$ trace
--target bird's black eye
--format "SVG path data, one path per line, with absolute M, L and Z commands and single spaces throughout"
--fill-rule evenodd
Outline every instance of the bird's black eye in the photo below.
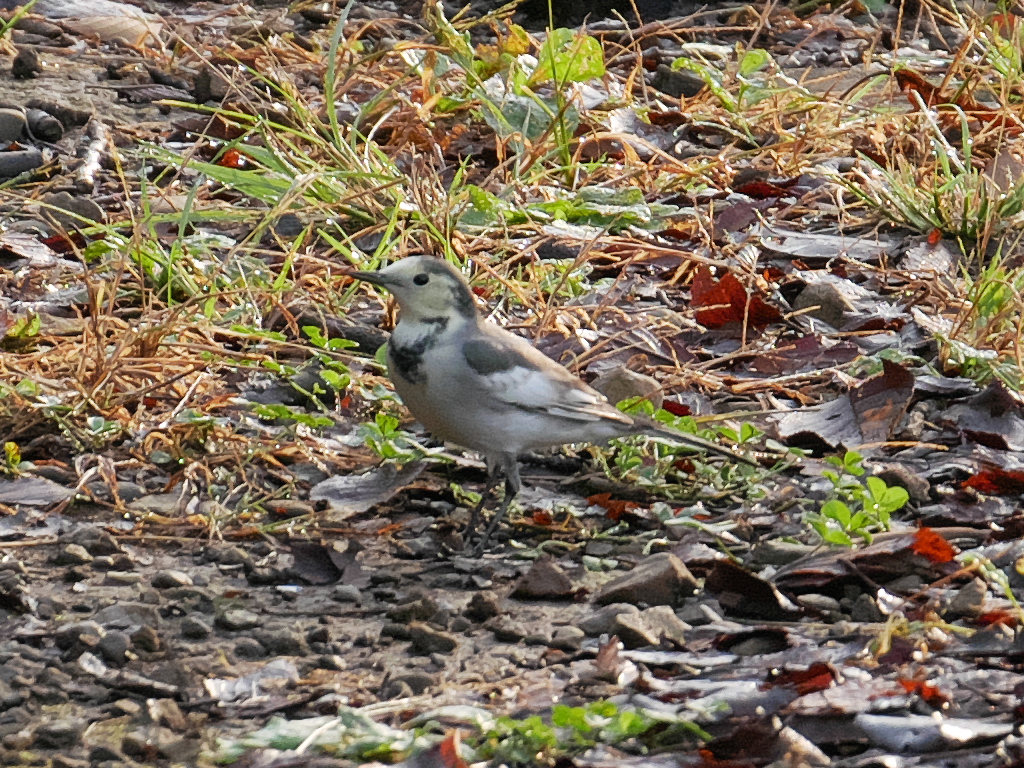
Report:
M 425 273 L 421 273 L 416 275 L 413 279 L 414 284 L 418 286 L 426 285 L 429 281 L 429 275 Z

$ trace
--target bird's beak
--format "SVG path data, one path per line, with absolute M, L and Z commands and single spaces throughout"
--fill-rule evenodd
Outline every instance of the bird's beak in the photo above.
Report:
M 345 274 L 357 280 L 370 283 L 384 288 L 388 288 L 394 285 L 394 280 L 377 271 L 369 271 L 345 270 Z

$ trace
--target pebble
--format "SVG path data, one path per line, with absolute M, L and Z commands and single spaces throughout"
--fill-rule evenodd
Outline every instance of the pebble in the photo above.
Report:
M 339 585 L 334 588 L 332 595 L 332 599 L 337 602 L 346 603 L 351 603 L 360 604 L 362 601 L 362 595 L 360 591 L 357 587 L 350 585 Z
M 550 647 L 570 653 L 579 651 L 586 636 L 585 632 L 577 627 L 571 626 L 564 626 L 556 628 L 548 644 Z
M 156 589 L 167 589 L 193 586 L 193 580 L 189 575 L 179 570 L 162 570 L 154 574 L 150 584 Z
M 105 634 L 100 640 L 96 648 L 103 660 L 112 666 L 117 667 L 125 665 L 129 660 L 128 653 L 130 645 L 130 639 L 127 634 L 119 631 L 112 631 Z
M 408 623 L 414 621 L 425 621 L 431 619 L 439 610 L 438 603 L 431 597 L 427 595 L 421 595 L 414 599 L 394 606 L 386 611 L 386 618 L 399 623 Z
M 950 602 L 944 614 L 952 618 L 976 618 L 984 612 L 986 600 L 988 593 L 988 586 L 985 581 L 979 578 L 975 578 L 959 590 Z
M 523 625 L 514 621 L 507 617 L 499 617 L 487 623 L 487 627 L 492 633 L 497 641 L 507 643 L 516 643 L 525 638 L 528 633 Z
M 11 70 L 12 76 L 16 79 L 28 79 L 33 77 L 38 73 L 42 71 L 42 67 L 38 53 L 34 47 L 30 46 L 20 47 L 12 63 Z
M 84 721 L 71 719 L 58 719 L 42 722 L 36 727 L 34 744 L 38 747 L 46 749 L 67 749 L 77 745 L 85 727 Z
M 796 601 L 799 605 L 817 612 L 825 614 L 842 612 L 840 602 L 826 595 L 811 593 L 797 596 Z
M 482 591 L 474 594 L 463 612 L 464 616 L 474 622 L 483 623 L 505 612 L 502 601 L 497 594 L 491 591 Z
M 458 639 L 452 634 L 438 630 L 422 622 L 412 622 L 409 626 L 410 638 L 412 642 L 411 649 L 415 654 L 428 655 L 432 653 L 450 653 L 458 647 Z
M 270 655 L 279 656 L 303 656 L 307 654 L 308 650 L 301 636 L 287 629 L 280 629 L 276 630 L 256 630 L 252 636 L 265 648 Z
M 161 650 L 162 644 L 156 630 L 148 626 L 144 626 L 131 634 L 131 639 L 133 647 L 148 653 L 155 653 Z
M 662 605 L 674 606 L 682 604 L 684 598 L 695 593 L 699 585 L 697 581 L 678 557 L 670 553 L 659 553 L 650 556 L 638 564 L 634 569 L 604 585 L 594 597 L 594 602 L 600 605 L 615 603 L 626 603 L 651 606 Z
M 420 670 L 413 670 L 408 672 L 404 672 L 394 675 L 389 681 L 389 683 L 401 683 L 406 685 L 411 691 L 413 695 L 419 695 L 424 693 L 433 686 L 437 685 L 438 681 L 435 676 Z M 394 698 L 392 695 L 386 698 Z
M 93 561 L 93 557 L 84 546 L 77 544 L 69 544 L 60 551 L 54 559 L 55 564 L 63 566 L 74 566 L 85 565 Z
M 69 537 L 70 543 L 82 545 L 92 556 L 112 555 L 121 553 L 121 549 L 115 538 L 104 530 L 96 526 L 87 526 L 74 531 Z
M 534 562 L 530 569 L 517 582 L 510 596 L 516 599 L 527 599 L 564 600 L 572 598 L 574 591 L 572 581 L 561 567 L 549 556 L 543 556 Z
M 105 634 L 105 630 L 95 621 L 82 621 L 64 625 L 57 629 L 54 635 L 54 643 L 59 650 L 66 651 L 81 643 L 84 637 L 93 637 L 97 640 Z
M 235 656 L 240 659 L 249 660 L 259 659 L 266 656 L 267 652 L 264 646 L 253 638 L 243 637 L 238 639 L 234 646 L 233 651 Z
M 220 628 L 229 631 L 242 631 L 252 629 L 263 623 L 258 615 L 249 611 L 242 609 L 230 609 L 217 616 L 214 623 Z

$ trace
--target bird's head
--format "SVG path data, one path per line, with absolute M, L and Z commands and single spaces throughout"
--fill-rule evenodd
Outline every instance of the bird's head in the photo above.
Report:
M 469 322 L 476 318 L 476 308 L 472 294 L 465 280 L 459 272 L 446 261 L 431 256 L 419 255 L 402 259 L 378 271 L 352 271 L 348 273 L 352 277 L 386 289 L 394 295 L 399 305 L 403 320 L 417 321 L 443 317 L 451 321 Z

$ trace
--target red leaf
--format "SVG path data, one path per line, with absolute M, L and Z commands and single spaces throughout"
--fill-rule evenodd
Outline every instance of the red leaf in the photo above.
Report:
M 824 690 L 832 686 L 835 680 L 835 675 L 831 667 L 824 663 L 813 663 L 805 670 L 785 670 L 770 673 L 766 681 L 766 687 L 774 687 L 784 685 L 793 686 L 800 696 Z
M 911 547 L 912 551 L 935 563 L 943 563 L 952 561 L 957 551 L 946 540 L 931 528 L 921 527 L 914 535 L 914 541 Z
M 897 681 L 904 689 L 909 694 L 915 694 L 928 704 L 936 708 L 940 708 L 949 702 L 949 698 L 936 687 L 921 680 L 898 678 Z
M 727 325 L 746 322 L 749 327 L 760 328 L 782 319 L 781 313 L 757 295 L 749 295 L 745 287 L 732 273 L 728 273 L 716 282 L 707 266 L 701 266 L 697 271 L 691 286 L 691 306 L 697 308 L 696 317 L 697 321 L 708 328 L 720 328 Z
M 962 488 L 971 488 L 983 493 L 994 495 L 1010 495 L 1015 496 L 1024 493 L 1024 471 L 1016 470 L 1005 470 L 995 467 L 990 467 L 972 476 L 962 483 Z
M 590 496 L 587 500 L 588 504 L 602 507 L 606 510 L 606 514 L 608 518 L 614 521 L 619 520 L 626 511 L 639 507 L 638 503 L 630 501 L 611 499 L 611 493 L 603 493 Z
M 248 158 L 241 152 L 236 149 L 228 149 L 216 162 L 217 165 L 224 167 L 236 169 L 241 169 L 246 167 L 248 163 Z
M 692 412 L 689 406 L 668 400 L 665 400 L 662 405 L 662 408 L 677 417 L 689 416 Z
M 540 526 L 547 527 L 553 525 L 553 518 L 550 512 L 543 510 L 535 510 L 532 515 L 533 524 Z
M 999 610 L 1001 611 L 992 611 L 983 613 L 974 619 L 973 623 L 979 626 L 990 626 L 999 625 L 1011 628 L 1017 624 L 1017 617 L 1011 612 Z

